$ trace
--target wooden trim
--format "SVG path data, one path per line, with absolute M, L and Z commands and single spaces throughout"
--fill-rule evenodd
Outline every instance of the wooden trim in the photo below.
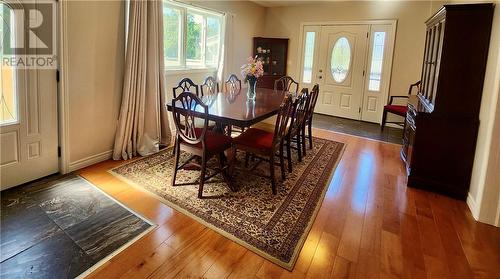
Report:
M 110 150 L 103 152 L 86 157 L 73 162 L 69 162 L 67 172 L 72 172 L 76 170 L 82 169 L 82 168 L 102 162 L 108 160 L 112 158 L 113 150 Z
M 64 174 L 70 172 L 70 156 L 69 152 L 70 148 L 69 133 L 70 128 L 69 119 L 70 119 L 69 112 L 69 100 L 68 77 L 68 68 L 69 64 L 68 49 L 69 41 L 68 43 L 67 19 L 68 13 L 67 9 L 68 1 L 58 1 L 59 21 L 59 58 L 60 56 L 59 67 L 60 77 L 58 89 L 59 103 L 58 102 L 59 112 L 59 143 L 61 150 L 61 155 L 59 161 L 59 168 L 61 173 Z

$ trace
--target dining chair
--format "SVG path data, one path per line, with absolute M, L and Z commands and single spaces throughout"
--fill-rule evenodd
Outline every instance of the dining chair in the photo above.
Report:
M 408 99 L 411 95 L 414 87 L 416 87 L 419 92 L 421 81 L 418 81 L 417 83 L 411 84 L 409 88 L 408 93 L 406 96 L 390 96 L 390 100 L 389 104 L 384 106 L 381 126 L 381 130 L 382 132 L 384 128 L 386 123 L 392 123 L 404 126 L 406 122 L 406 119 L 402 122 L 387 122 L 387 114 L 390 113 L 406 118 L 406 115 L 408 109 L 407 105 L 393 105 L 393 102 L 395 98 L 404 98 Z
M 235 74 L 231 74 L 225 82 L 224 85 L 225 92 L 232 92 L 241 90 L 242 86 L 242 82 L 241 81 Z
M 200 87 L 202 96 L 209 95 L 215 95 L 220 92 L 219 88 L 219 84 L 214 77 L 210 76 L 208 76 L 204 81 L 204 82 Z
M 298 155 L 298 161 L 301 162 L 303 153 L 305 157 L 305 143 L 304 128 L 305 120 L 307 115 L 307 111 L 310 99 L 310 95 L 307 88 L 303 88 L 301 91 L 299 96 L 293 101 L 292 105 L 290 121 L 286 134 L 284 138 L 284 143 L 286 146 L 287 152 L 288 170 L 291 174 L 292 170 L 292 155 L 291 150 L 296 148 Z M 297 143 L 295 148 L 292 146 L 292 142 Z
M 304 140 L 303 141 L 304 146 L 305 144 L 305 138 L 307 137 L 309 142 L 309 148 L 311 149 L 313 148 L 312 131 L 312 123 L 313 121 L 314 111 L 319 94 L 319 85 L 315 84 L 309 94 L 309 100 L 307 108 L 306 117 L 304 122 L 302 135 Z M 306 127 L 307 129 L 307 136 L 306 134 Z M 304 148 L 304 153 L 305 151 L 305 146 Z
M 182 79 L 181 79 L 176 87 L 173 87 L 173 98 L 176 98 L 178 93 L 179 94 L 187 91 L 191 92 L 194 92 L 197 96 L 201 96 L 199 94 L 199 86 L 193 82 L 190 78 L 184 78 Z
M 203 198 L 203 188 L 205 181 L 220 173 L 222 174 L 229 187 L 233 189 L 230 178 L 226 172 L 228 166 L 225 162 L 227 161 L 223 152 L 231 147 L 231 138 L 222 134 L 216 133 L 208 129 L 208 106 L 203 103 L 198 96 L 186 90 L 172 100 L 172 113 L 177 133 L 175 143 L 175 160 L 174 171 L 172 179 L 172 186 L 190 185 L 195 183 L 176 183 L 177 171 L 189 163 L 198 166 L 201 170 L 199 181 L 198 198 Z M 206 177 L 207 161 L 215 155 L 218 155 L 219 167 L 215 172 Z M 191 157 L 179 166 L 180 150 L 193 154 Z M 203 119 L 203 126 L 200 126 L 198 121 L 194 121 L 197 117 Z M 197 157 L 201 157 L 201 164 L 192 161 Z M 181 105 L 176 107 L 176 103 Z
M 274 86 L 274 90 L 279 90 L 286 91 L 292 93 L 297 93 L 298 91 L 299 85 L 292 77 L 288 76 L 284 76 L 276 80 L 275 81 Z
M 273 194 L 277 194 L 275 175 L 275 161 L 276 153 L 278 153 L 279 163 L 281 170 L 281 175 L 283 180 L 287 177 L 285 176 L 284 155 L 284 150 L 283 140 L 286 132 L 290 117 L 292 105 L 292 99 L 291 95 L 287 95 L 280 106 L 279 112 L 277 116 L 275 125 L 274 132 L 270 132 L 256 128 L 250 128 L 235 138 L 233 140 L 233 154 L 235 154 L 238 149 L 246 152 L 245 167 L 248 167 L 248 163 L 249 153 L 259 160 L 253 167 L 249 169 L 251 171 L 257 167 L 260 162 L 265 161 L 269 162 L 270 168 L 270 173 L 269 177 L 271 181 L 272 189 Z

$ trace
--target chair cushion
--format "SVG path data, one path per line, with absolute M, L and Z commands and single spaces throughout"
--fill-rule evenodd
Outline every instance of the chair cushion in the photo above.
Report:
M 386 105 L 385 107 L 384 105 L 384 110 L 385 110 L 392 113 L 402 116 L 406 116 L 407 110 L 408 110 L 407 106 L 395 105 Z
M 209 130 L 207 130 L 205 136 L 205 141 L 207 150 L 216 153 L 221 152 L 231 147 L 231 143 L 232 139 L 229 137 L 225 135 Z M 201 134 L 203 130 L 202 128 L 195 128 L 195 131 L 197 135 L 201 135 Z M 200 149 L 202 149 L 202 144 L 201 142 L 194 145 L 194 146 Z M 189 144 L 184 142 L 183 142 L 185 144 Z
M 275 134 L 264 130 L 256 128 L 249 128 L 239 136 L 233 139 L 233 142 L 237 144 L 247 146 L 256 149 L 267 150 L 272 148 L 273 139 Z

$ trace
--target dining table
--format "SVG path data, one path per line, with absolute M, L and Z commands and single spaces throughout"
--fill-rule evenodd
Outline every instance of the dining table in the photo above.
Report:
M 278 113 L 282 102 L 288 92 L 280 90 L 276 90 L 263 88 L 256 88 L 255 100 L 248 99 L 246 87 L 240 89 L 227 92 L 219 92 L 219 93 L 201 97 L 201 99 L 208 107 L 208 120 L 215 122 L 220 127 L 226 126 L 249 127 L 257 123 Z M 198 111 L 200 117 L 204 117 L 203 108 L 198 106 L 194 114 L 195 118 Z M 166 104 L 168 111 L 172 111 L 172 102 Z M 178 103 L 175 108 L 182 109 L 182 105 Z

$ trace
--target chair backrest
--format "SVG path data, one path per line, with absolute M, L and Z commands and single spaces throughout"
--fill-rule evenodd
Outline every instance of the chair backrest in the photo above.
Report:
M 177 131 L 177 135 L 184 141 L 189 144 L 196 144 L 202 142 L 203 149 L 205 146 L 205 135 L 208 128 L 208 106 L 203 103 L 199 97 L 188 91 L 186 91 L 179 94 L 176 98 L 172 99 L 172 112 L 175 126 Z M 197 118 L 201 118 L 205 120 L 203 123 L 203 127 L 198 127 L 195 125 L 202 125 L 194 120 Z
M 175 87 L 173 87 L 173 98 L 176 98 L 178 94 L 188 91 L 188 92 L 192 92 L 199 96 L 199 88 L 191 79 L 187 78 L 183 78 L 183 79 L 179 81 L 178 85 Z
M 219 93 L 219 84 L 214 77 L 210 76 L 207 76 L 203 84 L 200 86 L 201 90 L 201 94 L 202 96 L 209 95 L 217 95 L 215 94 Z
M 274 90 L 278 90 L 285 91 L 292 93 L 296 93 L 298 92 L 299 84 L 295 81 L 294 81 L 292 77 L 288 76 L 284 76 L 275 81 L 274 86 Z
M 421 81 L 417 81 L 416 83 L 410 85 L 408 92 L 409 97 L 412 94 L 414 86 L 415 87 L 417 87 L 417 93 L 421 91 L 420 90 Z
M 292 98 L 291 94 L 287 94 L 283 100 L 278 113 L 275 124 L 275 128 L 273 140 L 273 147 L 277 144 L 282 141 L 287 131 L 287 127 L 289 122 L 292 109 L 293 98 Z
M 298 130 L 304 123 L 308 115 L 308 108 L 310 100 L 310 95 L 307 88 L 303 88 L 301 91 L 299 96 L 293 101 L 292 108 L 290 124 L 288 131 L 288 133 L 292 133 Z
M 306 115 L 305 119 L 308 120 L 309 120 L 312 118 L 316 104 L 319 94 L 319 85 L 317 84 L 315 84 L 309 94 L 309 98 Z
M 224 84 L 225 88 L 225 92 L 232 92 L 236 91 L 241 90 L 242 84 L 241 86 L 241 81 L 235 74 L 231 74 L 225 82 Z

